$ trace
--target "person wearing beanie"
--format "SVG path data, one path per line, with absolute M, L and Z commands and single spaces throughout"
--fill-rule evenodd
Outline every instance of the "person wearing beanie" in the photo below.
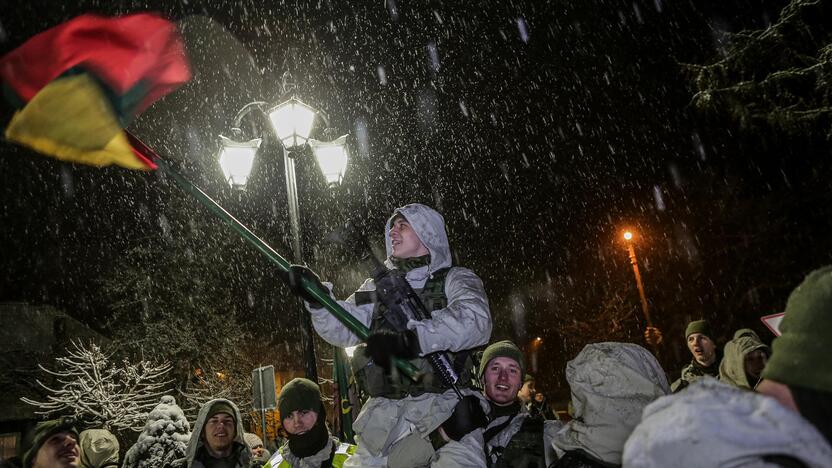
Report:
M 251 451 L 252 458 L 251 461 L 251 467 L 261 467 L 271 458 L 271 454 L 265 447 L 260 437 L 253 433 L 246 432 L 244 435 L 244 439 L 246 443 Z
M 781 333 L 772 343 L 773 352 L 762 374 L 763 380 L 757 385 L 757 392 L 775 398 L 785 407 L 798 413 L 812 424 L 832 445 L 832 362 L 827 355 L 832 339 L 832 266 L 826 266 L 810 273 L 805 279 L 789 296 L 782 321 L 779 328 Z
M 251 457 L 251 453 L 244 438 L 244 431 L 239 410 L 234 403 L 226 399 L 215 399 L 206 403 L 201 407 L 193 427 L 185 458 L 177 461 L 174 466 L 183 466 L 187 468 L 249 468 Z
M 75 468 L 79 466 L 80 452 L 78 441 L 79 435 L 73 418 L 64 417 L 38 423 L 33 430 L 30 440 L 31 444 L 24 451 L 21 468 Z
M 520 390 L 517 395 L 523 405 L 529 409 L 534 399 L 535 393 L 536 395 L 535 382 L 533 376 L 527 373 L 525 374 L 523 379 L 523 383 Z
M 720 360 L 709 322 L 705 320 L 691 321 L 686 328 L 685 335 L 687 346 L 692 355 L 692 361 L 682 369 L 679 379 L 673 382 L 670 387 L 672 392 L 678 392 L 697 380 L 705 376 L 718 377 Z
M 341 442 L 329 432 L 326 423 L 326 413 L 318 385 L 306 378 L 294 378 L 282 388 L 278 402 L 278 408 L 282 425 L 288 435 L 288 442 L 276 451 L 264 468 L 340 468 L 354 453 L 357 446 Z
M 402 454 L 425 453 L 438 429 L 457 409 L 460 401 L 457 394 L 430 363 L 426 356 L 436 352 L 445 352 L 458 377 L 456 384 L 464 395 L 479 393 L 473 386 L 475 370 L 474 352 L 489 342 L 492 326 L 489 304 L 482 280 L 470 269 L 454 265 L 444 218 L 439 212 L 423 204 L 413 203 L 395 209 L 387 221 L 384 232 L 386 258 L 352 295 L 337 303 L 371 331 L 365 344 L 340 321 L 297 286 L 311 282 L 328 287 L 309 268 L 293 265 L 288 275 L 289 287 L 304 299 L 316 332 L 328 343 L 339 347 L 358 346 L 350 362 L 357 381 L 369 398 L 361 408 L 353 426 L 358 444 L 356 453 L 349 463 L 366 466 L 389 463 L 396 465 L 406 458 Z M 401 283 L 403 279 L 427 311 L 425 316 L 417 320 L 390 311 L 395 296 L 412 292 L 393 290 L 392 285 Z M 394 368 L 394 359 L 408 360 L 423 377 L 415 380 Z M 459 440 L 436 451 L 438 459 Z
M 719 380 L 746 390 L 753 390 L 759 381 L 763 370 L 771 353 L 769 347 L 762 342 L 759 337 L 753 330 L 746 328 L 735 332 L 733 339 L 725 344 L 723 356 L 720 365 Z
M 488 423 L 482 434 L 488 465 L 495 467 L 522 466 L 544 466 L 545 451 L 542 419 L 531 418 L 527 409 L 518 396 L 526 374 L 525 364 L 522 351 L 511 341 L 505 340 L 490 344 L 482 354 L 478 375 L 485 397 L 489 404 Z
M 80 459 L 79 468 L 98 468 L 119 467 L 119 444 L 117 438 L 109 431 L 105 429 L 89 429 L 80 433 L 79 443 L 80 449 Z

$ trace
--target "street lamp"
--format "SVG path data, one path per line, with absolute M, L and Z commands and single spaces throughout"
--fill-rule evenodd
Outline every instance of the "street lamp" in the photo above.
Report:
M 347 134 L 331 142 L 320 142 L 309 138 L 317 115 L 326 118 L 307 105 L 293 97 L 265 111 L 266 101 L 256 101 L 248 104 L 240 110 L 234 120 L 234 132 L 237 137 L 243 136 L 240 125 L 244 117 L 254 110 L 258 110 L 267 117 L 275 136 L 280 141 L 283 152 L 286 188 L 292 241 L 293 259 L 295 263 L 302 263 L 302 254 L 300 220 L 296 177 L 295 172 L 295 159 L 306 146 L 310 147 L 330 186 L 340 183 L 348 161 L 347 142 Z M 258 138 L 242 142 L 220 136 L 220 147 L 219 161 L 226 179 L 233 188 L 244 189 L 262 139 Z M 306 377 L 317 383 L 317 365 L 310 314 L 303 313 L 302 318 L 302 335 L 306 357 Z
M 645 292 L 640 273 L 634 246 L 634 233 L 628 230 L 623 233 L 623 237 L 627 246 L 630 262 L 632 266 L 640 298 L 643 314 L 646 320 L 647 324 L 649 330 L 654 328 L 651 319 Z M 650 343 L 654 346 L 654 351 L 658 352 L 657 343 Z

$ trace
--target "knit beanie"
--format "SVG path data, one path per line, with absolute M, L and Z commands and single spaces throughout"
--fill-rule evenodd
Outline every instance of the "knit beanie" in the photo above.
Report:
M 50 420 L 38 423 L 34 428 L 30 446 L 24 453 L 22 460 L 22 468 L 30 468 L 40 448 L 51 436 L 64 431 L 72 433 L 77 441 L 79 437 L 78 430 L 74 427 L 75 422 L 74 418 L 68 417 L 64 417 L 56 419 Z
M 832 361 L 826 358 L 829 346 L 832 341 L 832 266 L 827 266 L 811 272 L 800 285 L 789 296 L 780 328 L 781 335 L 773 340 L 773 353 L 763 372 L 762 377 L 788 385 L 802 387 L 822 392 L 832 393 Z
M 504 340 L 492 344 L 485 349 L 482 355 L 479 367 L 478 378 L 481 380 L 488 364 L 492 359 L 499 357 L 505 357 L 510 358 L 516 361 L 520 367 L 521 374 L 525 375 L 525 366 L 522 352 L 514 343 L 508 340 Z
M 526 373 L 524 376 L 523 382 L 524 384 L 528 382 L 533 382 L 535 381 L 534 377 L 530 374 Z
M 308 410 L 312 410 L 320 413 L 322 408 L 321 394 L 318 385 L 310 380 L 303 378 L 295 378 L 286 384 L 281 391 L 278 403 L 278 407 L 281 419 L 288 417 L 293 411 Z
M 691 334 L 698 333 L 702 334 L 713 340 L 713 334 L 709 322 L 706 320 L 697 320 L 689 323 L 686 329 L 685 334 L 685 339 L 687 339 Z
M 256 434 L 247 432 L 244 435 L 244 439 L 249 448 L 254 448 L 258 446 L 263 446 L 263 442 Z
M 230 415 L 234 420 L 236 425 L 236 413 L 231 405 L 223 401 L 220 401 L 213 404 L 209 410 L 207 414 L 205 419 L 206 421 L 215 415 L 219 413 L 226 413 Z

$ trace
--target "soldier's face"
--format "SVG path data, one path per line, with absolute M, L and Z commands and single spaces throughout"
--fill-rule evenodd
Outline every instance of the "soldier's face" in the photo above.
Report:
M 230 415 L 226 413 L 218 413 L 207 420 L 204 430 L 204 438 L 206 443 L 211 450 L 218 453 L 226 450 L 232 446 L 234 439 L 236 430 L 234 418 Z
M 692 333 L 687 340 L 688 347 L 693 356 L 696 361 L 704 366 L 709 366 L 714 362 L 716 355 L 715 353 L 716 347 L 713 341 L 705 335 L 700 333 Z
M 758 349 L 747 354 L 744 359 L 744 369 L 746 373 L 754 379 L 759 379 L 762 372 L 767 362 L 768 355 L 762 349 Z
M 490 360 L 483 375 L 484 390 L 488 399 L 499 406 L 506 406 L 514 402 L 522 385 L 523 374 L 516 360 L 506 357 L 498 357 Z
M 46 440 L 37 452 L 32 464 L 32 468 L 74 468 L 78 467 L 80 454 L 80 450 L 74 435 L 66 430 L 53 435 Z
M 518 391 L 518 396 L 523 403 L 529 403 L 535 395 L 535 381 L 526 381 L 522 386 L 519 392 Z
M 311 410 L 298 410 L 294 411 L 282 420 L 284 429 L 290 434 L 295 435 L 303 434 L 309 431 L 316 424 L 318 417 L 318 413 Z
M 422 256 L 427 255 L 429 251 L 420 240 L 408 221 L 402 217 L 398 217 L 394 221 L 390 230 L 390 235 L 392 246 L 392 255 L 402 259 Z

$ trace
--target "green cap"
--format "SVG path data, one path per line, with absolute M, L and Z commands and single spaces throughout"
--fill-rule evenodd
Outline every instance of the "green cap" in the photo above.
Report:
M 686 329 L 685 334 L 685 339 L 687 339 L 691 334 L 698 333 L 702 334 L 713 340 L 713 335 L 712 330 L 708 321 L 706 320 L 697 320 L 689 323 Z
M 41 447 L 51 436 L 64 431 L 72 433 L 75 437 L 76 441 L 78 440 L 78 432 L 75 426 L 75 419 L 70 417 L 64 417 L 56 419 L 40 422 L 34 428 L 30 446 L 24 453 L 22 460 L 22 468 L 30 468 L 38 451 Z
M 312 410 L 321 413 L 322 406 L 321 395 L 318 385 L 310 380 L 303 378 L 295 378 L 286 384 L 281 391 L 278 403 L 278 407 L 281 419 L 285 418 L 295 411 L 306 410 Z
M 205 417 L 206 421 L 215 415 L 219 413 L 226 413 L 230 415 L 234 419 L 236 424 L 236 413 L 233 407 L 227 403 L 223 401 L 219 401 L 214 403 L 208 411 L 206 418 Z
M 514 343 L 508 340 L 503 340 L 489 345 L 483 352 L 479 367 L 478 378 L 481 380 L 488 364 L 492 359 L 499 357 L 505 357 L 510 358 L 516 361 L 520 367 L 521 373 L 525 375 L 525 366 L 522 352 Z
M 832 360 L 826 359 L 829 346 L 832 341 L 832 265 L 811 272 L 804 281 L 790 294 L 780 328 L 781 336 L 774 339 L 772 346 L 773 351 L 761 377 L 788 385 L 806 388 L 822 392 L 832 393 Z

